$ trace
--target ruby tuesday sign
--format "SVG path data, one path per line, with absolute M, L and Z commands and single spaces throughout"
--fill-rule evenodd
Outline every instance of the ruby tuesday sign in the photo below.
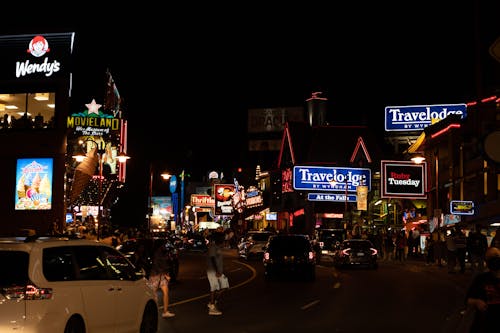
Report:
M 426 163 L 416 164 L 410 162 L 398 161 L 381 161 L 381 198 L 412 198 L 416 199 L 425 198 L 426 184 Z
M 460 115 L 462 119 L 466 117 L 466 104 L 452 104 L 448 105 L 433 105 L 423 106 L 419 105 L 415 106 L 389 106 L 385 108 L 385 131 L 421 131 L 426 127 L 439 120 L 441 120 L 452 114 Z

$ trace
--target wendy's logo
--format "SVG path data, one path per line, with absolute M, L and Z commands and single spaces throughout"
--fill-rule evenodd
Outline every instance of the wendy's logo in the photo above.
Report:
M 27 52 L 31 54 L 35 57 L 40 57 L 44 55 L 45 53 L 50 52 L 50 51 L 47 40 L 42 36 L 38 35 L 39 36 L 36 36 L 30 41 L 29 46 Z

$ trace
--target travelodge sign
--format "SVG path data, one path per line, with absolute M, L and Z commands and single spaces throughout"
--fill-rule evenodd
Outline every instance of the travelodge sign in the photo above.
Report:
M 446 105 L 424 105 L 402 106 L 387 106 L 385 109 L 385 131 L 421 131 L 426 127 L 437 121 L 441 120 L 452 114 L 460 115 L 462 119 L 466 117 L 466 104 L 448 104 Z
M 367 168 L 349 168 L 327 167 L 303 166 L 294 166 L 293 175 L 293 189 L 298 190 L 332 191 L 355 192 L 358 185 L 367 185 L 370 191 L 371 187 L 371 170 Z

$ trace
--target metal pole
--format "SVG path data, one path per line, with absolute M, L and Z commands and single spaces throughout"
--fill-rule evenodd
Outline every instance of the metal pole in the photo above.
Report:
M 185 215 L 184 208 L 184 180 L 185 174 L 184 170 L 182 170 L 181 177 L 181 190 L 180 207 L 180 211 L 181 221 L 180 226 L 182 227 L 184 223 L 184 213 Z
M 98 198 L 98 214 L 97 218 L 98 218 L 97 239 L 98 241 L 100 238 L 100 231 L 102 227 L 102 218 L 101 220 L 102 215 L 101 211 L 102 195 L 102 155 L 100 152 L 100 147 L 97 147 L 98 153 L 97 151 L 98 156 L 99 176 Z
M 153 170 L 151 162 L 150 164 L 150 174 L 149 189 L 149 193 L 148 200 L 149 198 L 148 207 L 148 222 L 147 229 L 146 233 L 149 234 L 151 229 L 151 217 L 153 209 L 152 201 L 153 193 Z

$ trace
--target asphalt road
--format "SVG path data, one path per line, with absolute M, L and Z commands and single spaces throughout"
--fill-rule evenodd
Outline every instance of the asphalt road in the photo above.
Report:
M 179 280 L 171 286 L 171 310 L 177 314 L 174 318 L 161 319 L 160 332 L 180 333 L 197 332 L 221 332 L 240 333 L 325 331 L 342 333 L 347 332 L 406 332 L 447 333 L 454 317 L 462 307 L 465 290 L 473 275 L 471 271 L 464 273 L 448 274 L 447 269 L 434 266 L 426 266 L 422 260 L 409 260 L 404 263 L 392 262 L 380 262 L 378 270 L 362 269 L 334 269 L 327 261 L 317 266 L 317 277 L 315 282 L 304 282 L 292 279 L 273 281 L 264 281 L 262 263 L 258 260 L 247 262 L 236 257 L 236 250 L 225 250 L 225 272 L 229 279 L 231 287 L 225 294 L 219 307 L 224 313 L 220 316 L 209 316 L 207 308 L 209 288 L 205 273 L 205 254 L 182 252 Z

